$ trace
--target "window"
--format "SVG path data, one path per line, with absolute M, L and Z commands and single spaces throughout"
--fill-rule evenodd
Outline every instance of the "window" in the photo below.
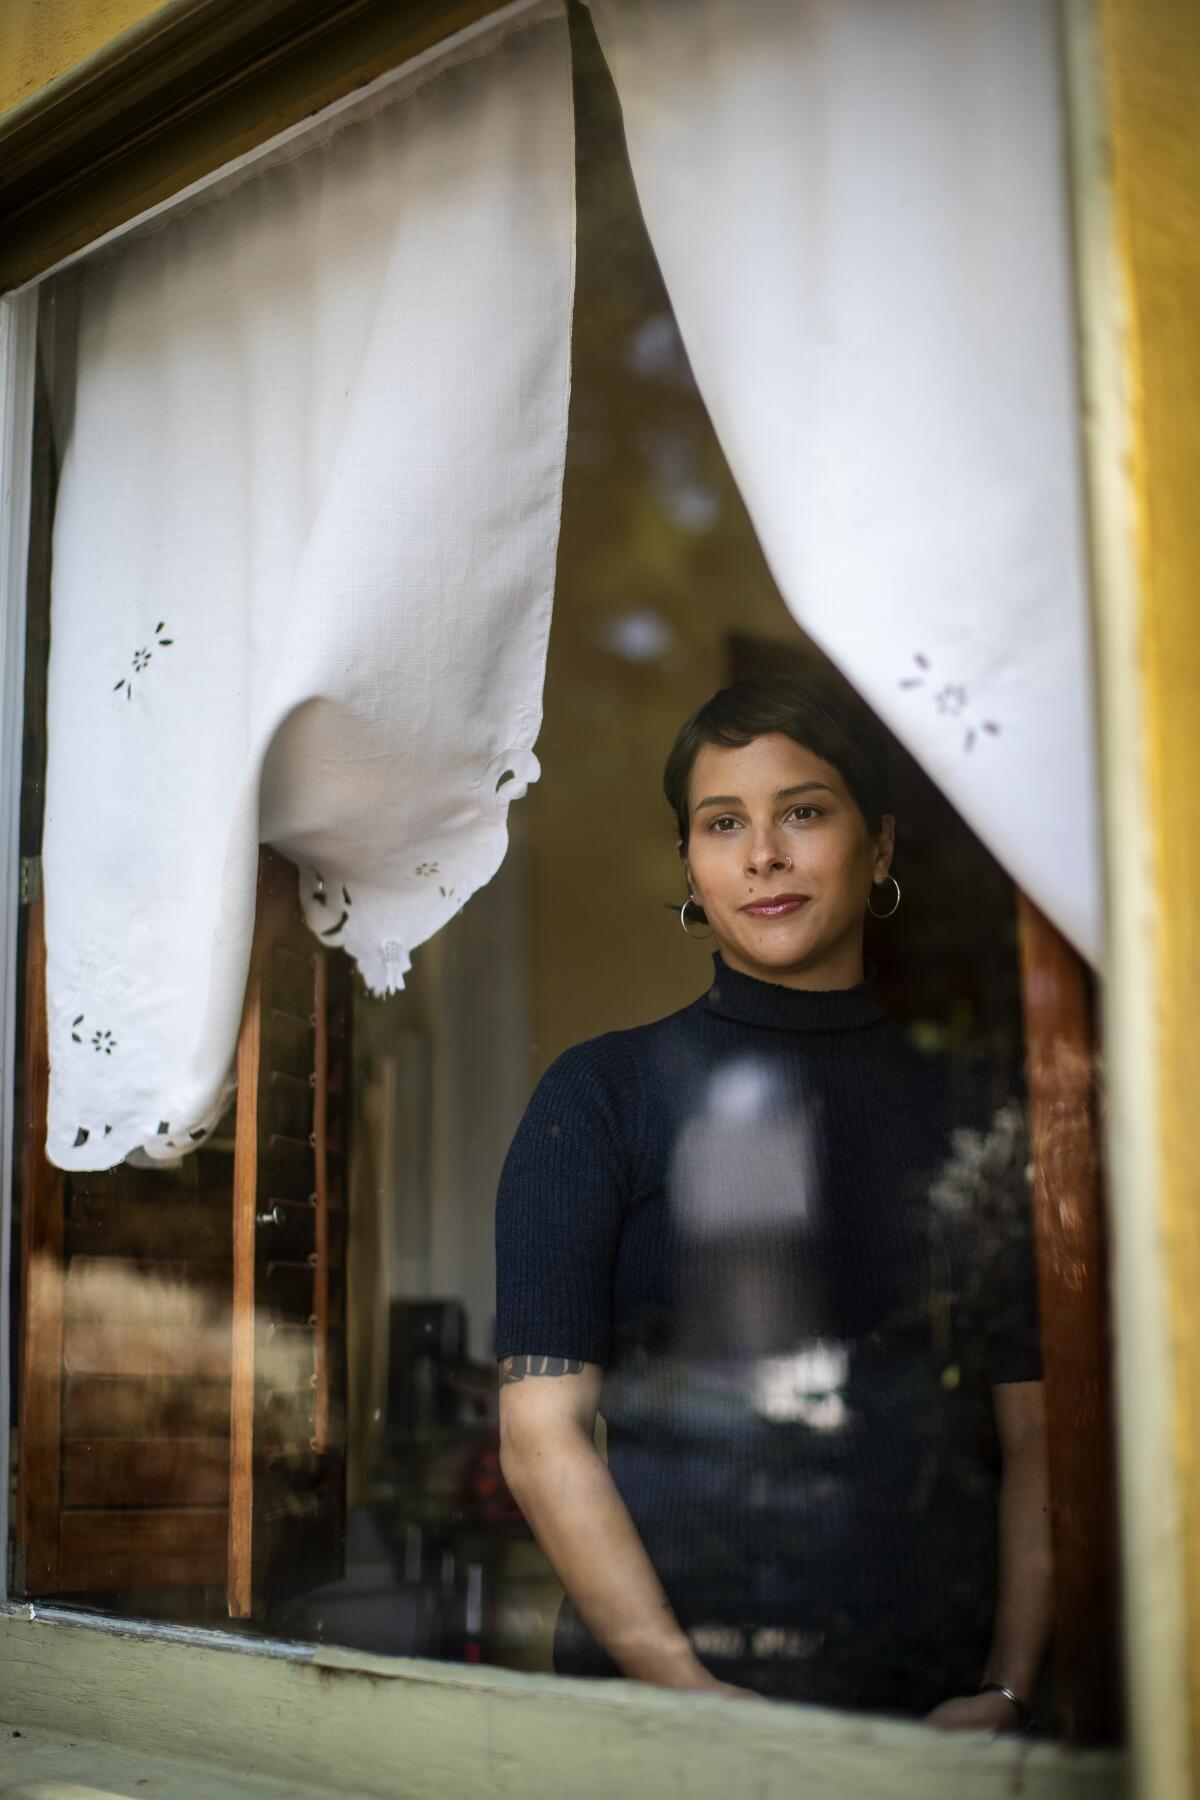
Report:
M 837 679 L 777 595 L 694 386 L 633 196 L 613 99 L 585 22 L 575 20 L 580 219 L 572 410 L 555 622 L 547 678 L 542 779 L 513 811 L 511 852 L 498 877 L 420 952 L 403 993 L 372 1000 L 337 953 L 314 949 L 297 919 L 290 871 L 267 856 L 260 877 L 255 974 L 260 999 L 242 1029 L 240 1098 L 220 1127 L 177 1168 L 67 1177 L 37 1159 L 35 1130 L 44 1077 L 36 900 L 23 914 L 23 1103 L 28 1122 L 19 1176 L 21 1358 L 16 1590 L 103 1613 L 544 1670 L 560 1591 L 500 1476 L 492 1363 L 492 1208 L 503 1155 L 536 1079 L 568 1045 L 684 1006 L 708 980 L 704 956 L 678 932 L 679 868 L 656 776 L 674 728 L 696 700 L 725 681 L 786 668 Z M 959 1059 L 984 1051 L 1005 1078 L 1019 1075 L 1024 1045 L 1017 922 L 1011 884 L 916 766 L 894 746 L 905 907 L 894 924 L 872 929 L 879 989 L 914 1045 Z M 34 862 L 38 851 L 50 521 L 71 355 L 62 349 L 70 283 L 62 277 L 42 295 L 42 385 L 35 428 L 44 485 L 33 531 L 21 850 Z

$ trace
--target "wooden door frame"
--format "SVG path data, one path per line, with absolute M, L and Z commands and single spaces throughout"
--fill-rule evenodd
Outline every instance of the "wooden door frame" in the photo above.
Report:
M 1194 500 L 1200 469 L 1194 403 L 1200 311 L 1196 225 L 1200 191 L 1200 14 L 1190 0 L 1064 0 L 1078 270 L 1082 412 L 1089 481 L 1109 938 L 1103 1039 L 1108 1077 L 1107 1161 L 1110 1175 L 1125 1644 L 1134 1789 L 1152 1800 L 1188 1800 L 1200 1790 L 1200 1404 L 1200 1348 L 1194 1298 L 1200 1275 L 1194 1140 L 1197 1003 L 1200 998 L 1200 861 L 1196 858 L 1197 802 L 1196 670 L 1200 665 L 1200 625 L 1195 600 L 1200 543 Z
M 0 294 L 32 280 L 65 258 L 313 113 L 488 15 L 507 10 L 495 0 L 168 0 L 164 5 L 0 117 Z
M 26 605 L 35 375 L 36 295 L 32 293 L 0 300 L 0 1533 L 7 1542 L 11 1392 L 9 1307 L 12 1290 L 12 1162 L 16 1127 L 14 1081 L 18 1003 L 18 930 L 21 896 L 19 841 Z M 8 1596 L 5 1559 L 0 1559 L 0 1601 Z

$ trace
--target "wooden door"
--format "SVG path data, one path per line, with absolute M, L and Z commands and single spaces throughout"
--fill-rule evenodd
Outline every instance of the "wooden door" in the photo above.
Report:
M 26 912 L 25 1115 L 21 1195 L 21 1321 L 16 1591 L 32 1596 L 112 1595 L 181 1588 L 223 1591 L 229 1611 L 240 1618 L 340 1574 L 345 1511 L 344 1180 L 349 1094 L 350 971 L 344 954 L 319 946 L 302 923 L 294 867 L 264 851 L 252 963 L 239 1056 L 240 1100 L 211 1138 L 176 1167 L 65 1175 L 44 1158 L 48 1075 L 43 930 L 39 903 Z
M 351 998 L 349 962 L 344 954 L 319 946 L 302 922 L 294 867 L 265 849 L 260 864 L 258 922 L 238 1051 L 239 1110 L 233 1176 L 233 1280 L 228 1603 L 231 1616 L 248 1617 L 264 1605 L 337 1579 L 343 1572 L 346 1476 L 345 1403 L 346 1381 L 345 1325 L 346 1157 L 350 1098 L 349 1029 Z
M 228 1156 L 207 1147 L 177 1168 L 139 1169 L 123 1164 L 109 1171 L 70 1175 L 51 1166 L 44 1154 L 49 1069 L 46 1039 L 45 958 L 41 905 L 28 910 L 25 1000 L 25 1108 L 21 1198 L 21 1297 L 16 1590 L 35 1597 L 223 1584 L 228 1503 L 230 1209 Z

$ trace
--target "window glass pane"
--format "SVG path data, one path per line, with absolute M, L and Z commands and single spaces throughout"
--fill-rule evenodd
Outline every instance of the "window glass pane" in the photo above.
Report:
M 615 98 L 585 15 L 574 16 L 579 236 L 567 479 L 537 781 L 510 812 L 511 847 L 500 871 L 416 957 L 403 991 L 380 1000 L 333 954 L 319 968 L 276 867 L 263 1054 L 278 1112 L 259 1119 L 249 1289 L 234 1277 L 239 1105 L 178 1167 L 53 1172 L 27 1127 L 16 1158 L 15 1593 L 113 1615 L 527 1670 L 713 1679 L 783 1698 L 917 1716 L 960 1699 L 980 1724 L 1016 1722 L 1006 1685 L 1056 1733 L 1072 1682 L 1107 1677 L 1046 1662 L 1051 1596 L 1039 1435 L 1044 1352 L 1106 1394 L 1107 1369 L 1071 1332 L 1104 1302 L 1099 1245 L 1080 1237 L 1074 1314 L 1047 1288 L 1038 1324 L 1026 1039 L 1059 993 L 1076 1062 L 1041 1066 L 1042 1152 L 1085 1207 L 1095 1185 L 1088 977 L 1059 940 L 1026 932 L 1025 1019 L 1014 885 L 912 758 L 871 719 L 780 599 L 697 392 L 635 200 Z M 21 853 L 37 856 L 41 827 L 51 519 L 57 466 L 70 431 L 74 276 L 42 291 Z M 701 736 L 678 784 L 689 817 L 684 866 L 662 770 L 684 720 L 720 688 L 764 676 L 777 686 L 743 691 L 752 720 L 725 743 Z M 22 910 L 20 1118 L 45 1105 L 36 908 Z M 1101 1562 L 1108 1464 L 1100 1457 L 1084 1554 Z M 824 684 L 829 717 L 807 713 L 777 678 Z M 253 1421 L 253 1448 L 231 1476 L 231 1419 Z M 230 1511 L 242 1521 L 240 1590 L 232 1577 Z M 581 1549 L 580 1515 L 603 1552 Z

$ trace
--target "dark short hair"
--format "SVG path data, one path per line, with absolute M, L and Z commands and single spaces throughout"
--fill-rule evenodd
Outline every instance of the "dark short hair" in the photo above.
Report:
M 861 701 L 825 683 L 796 676 L 781 675 L 749 678 L 722 688 L 694 712 L 682 726 L 668 756 L 663 775 L 664 794 L 675 813 L 683 846 L 687 846 L 690 828 L 688 804 L 690 778 L 697 754 L 704 745 L 741 748 L 760 736 L 779 731 L 837 768 L 872 834 L 880 829 L 883 814 L 891 811 L 888 744 L 872 713 Z

